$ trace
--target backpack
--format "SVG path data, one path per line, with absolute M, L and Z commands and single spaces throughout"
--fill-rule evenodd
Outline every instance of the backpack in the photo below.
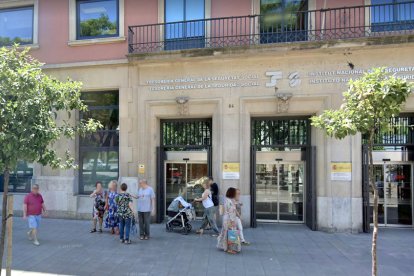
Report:
M 215 183 L 213 183 L 210 188 L 211 192 L 211 198 L 213 202 L 214 206 L 218 206 L 219 204 L 219 192 L 218 185 Z

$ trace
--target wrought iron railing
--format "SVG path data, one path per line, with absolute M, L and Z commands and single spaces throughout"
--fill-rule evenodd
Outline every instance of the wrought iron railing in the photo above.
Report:
M 366 37 L 379 37 L 389 35 L 414 34 L 414 1 L 389 4 L 368 5 L 325 9 L 301 11 L 293 13 L 283 13 L 267 15 L 254 15 L 216 18 L 134 26 L 129 26 L 129 53 L 145 53 L 162 51 L 201 48 L 217 48 L 263 44 L 315 41 L 323 41 L 337 39 L 348 39 Z

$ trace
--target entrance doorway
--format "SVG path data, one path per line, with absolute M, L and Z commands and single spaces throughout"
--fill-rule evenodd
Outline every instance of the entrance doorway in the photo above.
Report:
M 167 213 L 167 209 L 170 204 L 176 197 L 181 196 L 188 202 L 193 201 L 195 197 L 200 197 L 203 191 L 202 184 L 206 177 L 211 176 L 212 170 L 211 162 L 212 158 L 212 149 L 211 145 L 212 137 L 212 119 L 181 119 L 179 120 L 160 120 L 160 145 L 157 149 L 157 222 L 160 223 L 164 221 Z M 201 206 L 195 205 L 197 217 L 202 215 Z
M 413 206 L 412 202 L 413 190 L 413 168 L 412 163 L 392 162 L 385 162 L 382 164 L 378 164 L 374 165 L 374 176 L 379 198 L 378 205 L 378 216 L 379 224 L 383 226 L 412 226 L 413 222 Z M 369 197 L 370 203 L 370 222 L 373 222 L 372 214 L 374 193 L 372 189 L 370 189 Z
M 316 230 L 316 191 L 315 182 L 316 176 L 315 171 L 316 161 L 315 148 L 310 145 L 310 126 L 308 118 L 252 118 L 251 177 L 251 206 L 252 227 L 256 227 L 258 222 L 305 223 L 311 230 Z
M 257 220 L 261 221 L 282 222 L 304 222 L 304 209 L 305 167 L 304 161 L 277 161 L 269 162 L 261 161 L 259 156 L 256 166 L 256 212 Z
M 201 196 L 204 190 L 202 186 L 203 182 L 208 176 L 207 154 L 203 152 L 167 152 L 167 159 L 165 163 L 165 215 L 167 215 L 167 208 L 176 197 L 181 196 L 188 202 L 192 202 L 196 198 Z M 203 214 L 203 209 L 200 204 L 196 204 L 195 207 L 197 217 L 201 217 Z

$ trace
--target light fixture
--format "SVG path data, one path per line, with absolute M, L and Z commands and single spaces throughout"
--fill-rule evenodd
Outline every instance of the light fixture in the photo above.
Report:
M 277 96 L 278 100 L 287 101 L 291 99 L 293 95 L 292 93 L 277 93 L 276 91 L 276 98 Z
M 176 97 L 176 99 L 175 99 L 177 104 L 181 104 L 182 105 L 186 104 L 189 100 L 189 97 L 183 96 L 179 96 L 181 97 Z

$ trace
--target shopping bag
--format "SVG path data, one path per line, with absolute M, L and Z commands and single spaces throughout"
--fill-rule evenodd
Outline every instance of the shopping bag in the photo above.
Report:
M 240 252 L 241 250 L 241 244 L 239 232 L 238 230 L 233 230 L 229 229 L 227 232 L 227 240 L 228 250 L 231 250 L 236 252 Z

